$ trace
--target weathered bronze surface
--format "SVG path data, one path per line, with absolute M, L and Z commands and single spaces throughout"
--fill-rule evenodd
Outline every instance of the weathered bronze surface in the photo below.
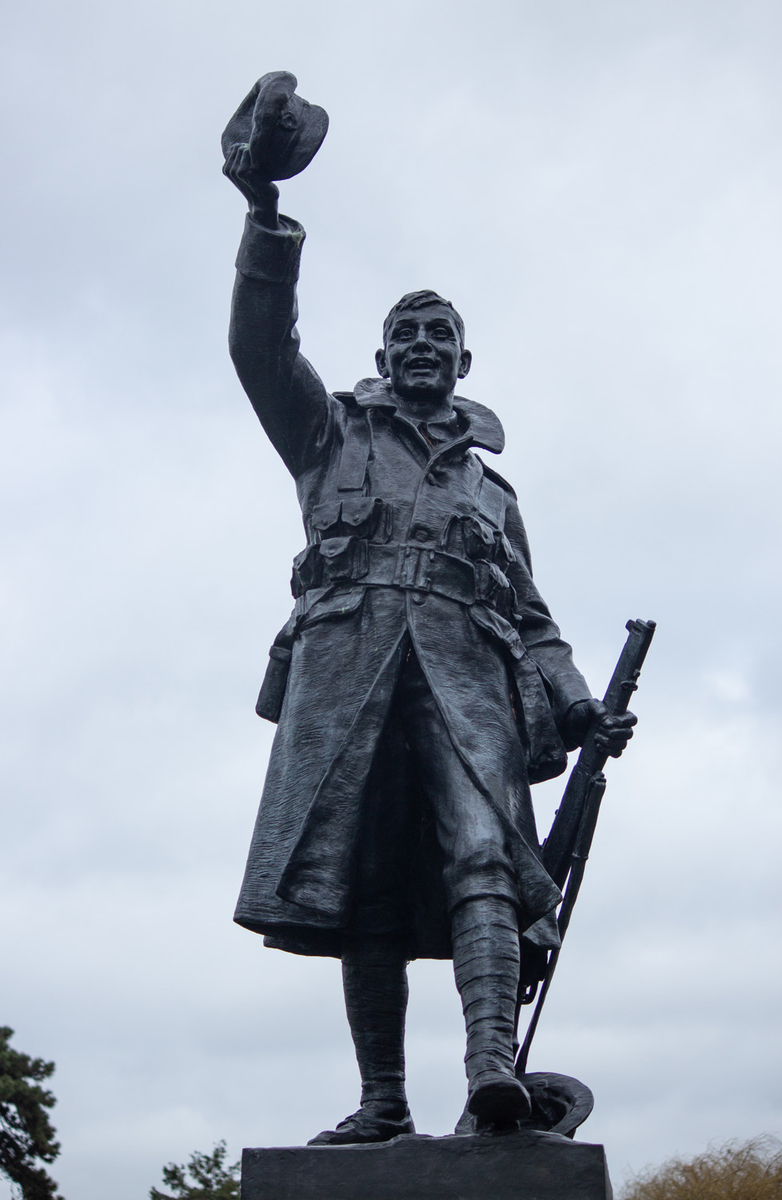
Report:
M 361 1108 L 313 1140 L 319 1145 L 380 1142 L 415 1132 L 405 1096 L 403 1051 L 407 961 L 419 956 L 452 958 L 467 1027 L 468 1122 L 486 1132 L 542 1120 L 531 1077 L 517 1078 L 514 1059 L 518 1005 L 560 944 L 556 915 L 564 879 L 547 868 L 535 822 L 529 784 L 564 772 L 568 753 L 589 739 L 602 757 L 621 754 L 636 718 L 595 700 L 533 581 L 528 543 L 513 489 L 475 451 L 501 452 L 503 428 L 493 411 L 455 392 L 472 365 L 461 318 L 451 304 L 431 290 L 404 295 L 386 317 L 375 377 L 360 380 L 351 392 L 330 392 L 298 348 L 296 288 L 304 229 L 278 212 L 276 180 L 305 168 L 325 136 L 327 117 L 295 96 L 295 77 L 279 71 L 259 80 L 224 134 L 225 173 L 249 201 L 249 213 L 238 257 L 229 344 L 237 373 L 271 442 L 295 479 L 307 539 L 293 566 L 294 612 L 274 641 L 257 711 L 278 726 L 235 919 L 280 950 L 341 957 L 348 1015 L 362 1077 Z M 564 1115 L 553 1101 L 551 1127 Z

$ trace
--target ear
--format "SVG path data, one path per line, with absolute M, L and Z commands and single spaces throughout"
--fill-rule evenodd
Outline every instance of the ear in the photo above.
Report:
M 390 375 L 387 364 L 385 350 L 383 349 L 376 350 L 375 360 L 377 369 L 380 376 L 385 379 L 388 379 Z
M 458 374 L 458 378 L 464 378 L 469 372 L 472 361 L 472 353 L 468 350 L 462 350 L 460 357 L 460 366 Z

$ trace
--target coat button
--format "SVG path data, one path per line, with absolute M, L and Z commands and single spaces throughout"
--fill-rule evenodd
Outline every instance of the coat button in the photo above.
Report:
M 419 592 L 414 592 L 412 595 L 412 602 L 418 605 L 423 605 L 425 602 L 425 596 Z
M 418 526 L 413 530 L 413 535 L 416 541 L 423 543 L 429 539 L 430 534 L 428 529 L 422 526 Z

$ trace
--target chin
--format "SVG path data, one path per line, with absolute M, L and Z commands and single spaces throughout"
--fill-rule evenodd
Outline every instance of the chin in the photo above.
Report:
M 445 394 L 447 389 L 444 389 L 440 380 L 428 376 L 427 378 L 417 378 L 405 380 L 402 386 L 405 392 L 411 395 L 430 396 Z
M 411 385 L 406 387 L 399 393 L 403 398 L 413 402 L 429 402 L 442 399 L 448 394 L 440 388 L 417 385 Z

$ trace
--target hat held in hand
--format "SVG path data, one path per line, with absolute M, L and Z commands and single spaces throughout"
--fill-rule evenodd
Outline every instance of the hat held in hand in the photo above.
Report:
M 220 141 L 226 158 L 232 146 L 238 144 L 248 145 L 252 164 L 269 180 L 286 180 L 303 171 L 313 158 L 325 138 L 329 121 L 328 115 L 323 108 L 311 104 L 296 94 L 297 78 L 289 72 L 275 71 L 264 75 L 253 87 L 228 123 Z

